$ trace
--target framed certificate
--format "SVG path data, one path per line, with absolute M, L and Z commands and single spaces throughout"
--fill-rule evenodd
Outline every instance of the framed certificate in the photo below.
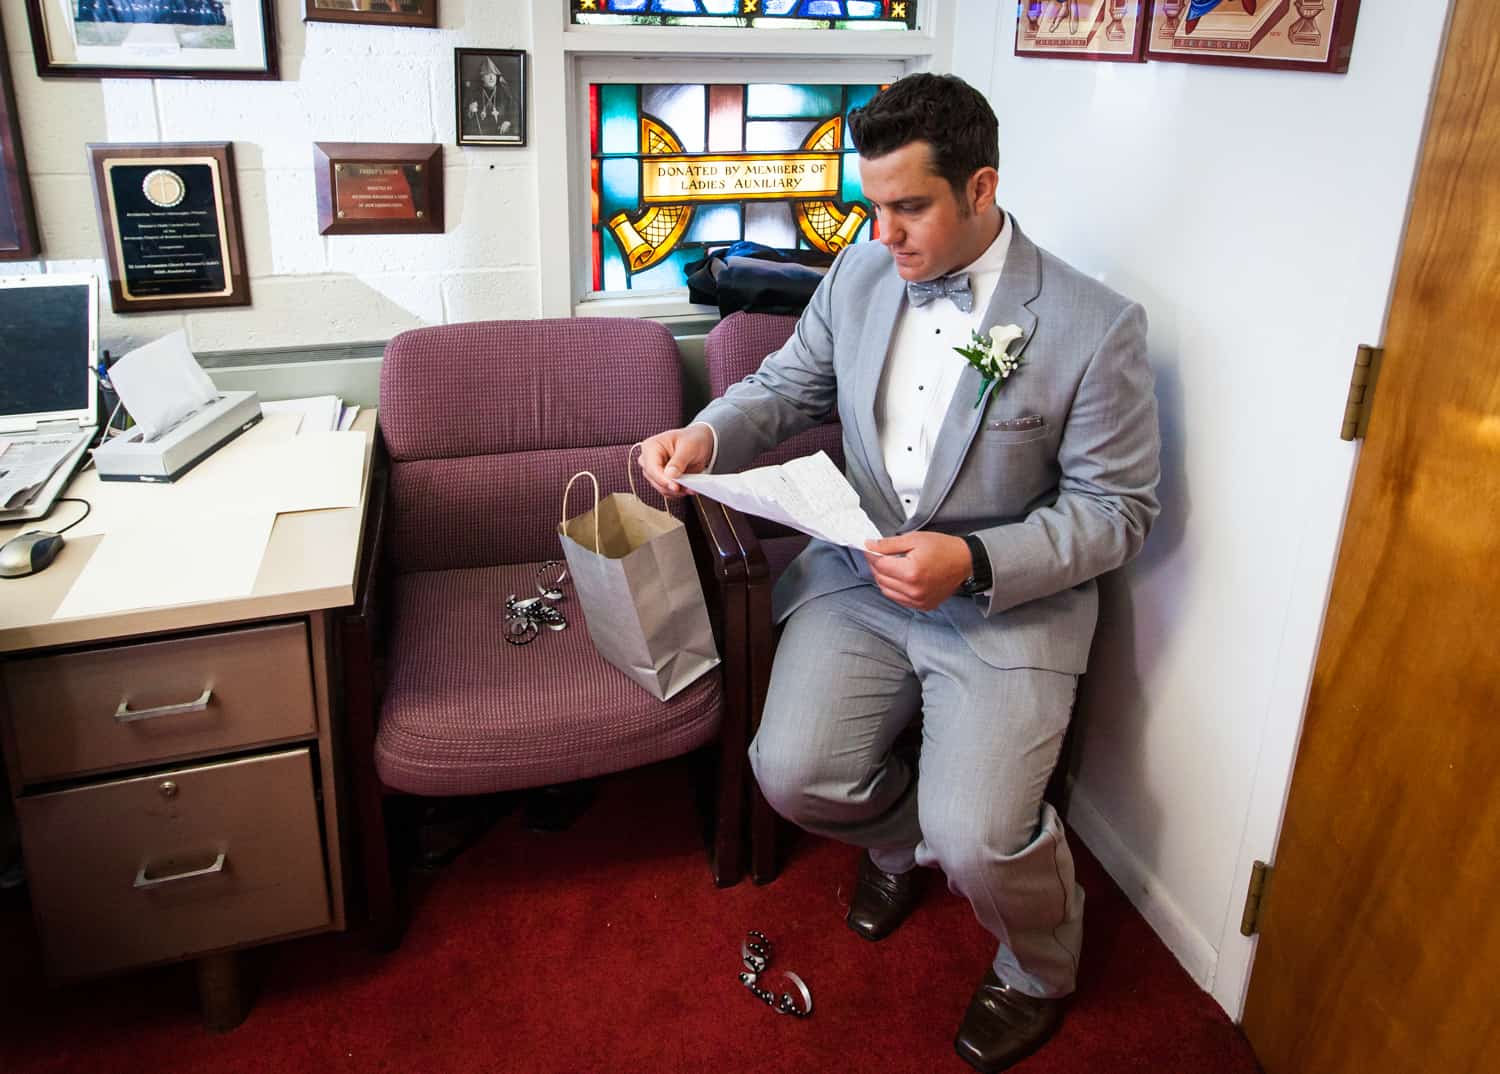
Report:
M 396 26 L 437 27 L 437 0 L 305 0 L 304 22 L 336 22 Z
M 441 145 L 429 144 L 369 143 L 315 143 L 315 174 L 320 234 L 373 234 L 440 233 L 444 231 L 444 199 Z
M 278 79 L 274 0 L 25 0 L 38 75 L 42 77 L 264 79 Z
M 119 314 L 250 304 L 250 297 L 231 143 L 89 144 L 96 201 L 108 268 L 112 309 Z

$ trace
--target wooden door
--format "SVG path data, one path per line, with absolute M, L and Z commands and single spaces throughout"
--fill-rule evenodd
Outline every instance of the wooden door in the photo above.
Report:
M 1380 381 L 1354 487 L 1249 990 L 1244 1027 L 1268 1074 L 1457 1074 L 1500 1070 L 1500 5 L 1492 0 L 1457 0 L 1398 273 Z

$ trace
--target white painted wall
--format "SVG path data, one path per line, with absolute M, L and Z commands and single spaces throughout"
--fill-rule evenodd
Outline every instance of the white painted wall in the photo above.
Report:
M 1102 620 L 1084 690 L 1071 823 L 1200 983 L 1235 1017 L 1241 1011 L 1252 945 L 1236 931 L 1250 862 L 1272 857 L 1357 449 L 1337 439 L 1355 346 L 1380 341 L 1448 7 L 1447 0 L 1363 0 L 1349 74 L 1340 76 L 1151 62 L 1141 65 L 1022 59 L 1013 56 L 1016 4 L 966 0 L 959 24 L 994 27 L 987 54 L 966 34 L 954 57 L 958 72 L 987 90 L 1001 121 L 1001 197 L 1033 239 L 1147 307 L 1164 442 L 1163 514 L 1141 558 L 1105 583 Z
M 38 79 L 22 2 L 7 0 L 0 5 L 47 271 L 105 271 L 85 144 L 95 142 L 233 141 L 253 304 L 248 307 L 201 310 L 179 315 L 114 315 L 103 302 L 101 343 L 115 352 L 184 326 L 195 351 L 213 351 L 383 340 L 400 331 L 426 324 L 539 314 L 536 149 L 456 147 L 453 104 L 454 47 L 531 48 L 531 0 L 442 0 L 438 30 L 302 23 L 302 0 L 277 0 L 282 81 Z M 320 236 L 317 224 L 313 163 L 314 141 L 414 142 L 444 144 L 447 228 L 441 236 Z M 36 262 L 0 266 L 7 273 L 39 271 Z

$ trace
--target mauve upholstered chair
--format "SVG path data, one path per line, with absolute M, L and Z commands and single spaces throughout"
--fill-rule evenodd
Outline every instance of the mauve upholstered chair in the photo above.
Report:
M 557 533 L 563 489 L 573 473 L 590 469 L 606 492 L 626 490 L 629 445 L 682 421 L 680 358 L 672 336 L 655 322 L 618 318 L 475 322 L 407 331 L 387 344 L 381 373 L 378 427 L 389 479 L 371 503 L 373 532 L 357 606 L 345 622 L 346 687 L 370 912 L 376 928 L 398 939 L 405 918 L 391 873 L 385 804 L 396 795 L 444 798 L 554 785 L 632 768 L 698 750 L 718 754 L 712 862 L 716 883 L 730 885 L 740 877 L 746 761 L 743 686 L 727 697 L 717 668 L 667 702 L 658 701 L 600 658 L 570 584 L 560 605 L 569 625 L 518 647 L 501 638 L 507 596 L 534 596 L 541 562 L 563 558 Z M 708 596 L 718 605 L 714 573 L 723 566 L 695 525 L 688 525 Z M 588 509 L 575 487 L 572 515 Z
M 738 549 L 745 592 L 725 599 L 726 610 L 744 608 L 744 625 L 727 632 L 727 637 L 743 636 L 745 644 L 723 650 L 726 683 L 745 681 L 748 689 L 746 733 L 750 737 L 758 727 L 765 701 L 779 629 L 771 619 L 771 588 L 784 569 L 806 544 L 809 538 L 764 519 L 753 518 L 699 497 L 695 502 L 705 525 L 718 527 L 720 544 Z M 797 322 L 795 317 L 737 312 L 720 322 L 705 338 L 705 361 L 714 398 L 751 373 L 789 338 Z M 780 821 L 751 780 L 749 794 L 750 872 L 756 884 L 770 883 L 779 874 Z M 823 449 L 841 470 L 844 465 L 842 427 L 835 412 L 825 424 L 806 431 L 754 459 L 750 466 L 774 465 Z M 1062 812 L 1067 790 L 1064 777 L 1074 738 L 1071 725 L 1046 797 Z M 920 746 L 920 718 L 899 738 L 895 748 L 915 757 Z

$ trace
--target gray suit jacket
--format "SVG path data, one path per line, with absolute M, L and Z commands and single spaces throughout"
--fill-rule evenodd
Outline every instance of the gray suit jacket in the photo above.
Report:
M 847 247 L 834 262 L 786 344 L 699 414 L 719 436 L 715 470 L 733 473 L 772 445 L 825 421 L 836 408 L 843 426 L 846 473 L 868 515 L 885 536 L 921 529 L 982 537 L 991 561 L 995 583 L 987 598 L 952 597 L 939 608 L 980 658 L 996 668 L 1034 667 L 1076 674 L 1084 672 L 1097 616 L 1096 577 L 1137 554 L 1158 511 L 1159 434 L 1144 310 L 1031 243 L 1011 217 L 1014 233 L 1005 265 L 980 329 L 1015 323 L 1025 335 L 1009 349 L 1026 360 L 1009 379 L 995 383 L 977 408 L 981 376 L 971 366 L 963 372 L 941 429 L 915 514 L 907 521 L 884 465 L 875 420 L 876 392 L 906 290 L 886 248 L 874 242 Z M 778 622 L 814 596 L 873 582 L 863 553 L 814 540 L 781 576 L 773 598 Z M 934 349 L 932 361 L 965 361 L 945 345 Z

